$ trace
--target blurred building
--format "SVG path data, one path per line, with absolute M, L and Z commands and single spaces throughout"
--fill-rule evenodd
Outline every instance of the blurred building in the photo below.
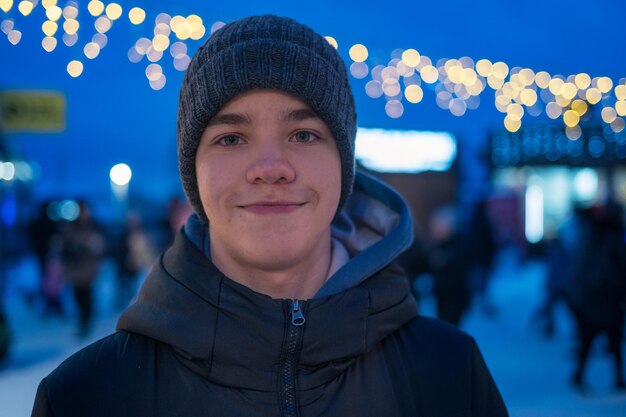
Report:
M 538 243 L 548 236 L 552 238 L 575 205 L 589 206 L 602 203 L 610 196 L 622 204 L 626 204 L 626 132 L 609 124 L 597 122 L 591 119 L 572 130 L 561 123 L 553 122 L 528 123 L 514 133 L 503 130 L 494 132 L 491 137 L 491 160 L 493 169 L 492 176 L 497 195 L 517 206 L 515 210 L 522 218 L 515 219 L 523 226 L 526 238 L 531 243 Z M 500 227 L 507 227 L 504 221 Z

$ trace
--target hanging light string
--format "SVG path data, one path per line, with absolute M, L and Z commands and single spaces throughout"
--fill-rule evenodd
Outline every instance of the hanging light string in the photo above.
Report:
M 364 87 L 366 95 L 372 99 L 385 98 L 385 113 L 391 118 L 401 118 L 406 107 L 424 102 L 425 90 L 431 90 L 437 106 L 459 117 L 479 107 L 482 101 L 490 101 L 503 116 L 504 127 L 511 133 L 520 130 L 524 116 L 538 117 L 544 114 L 549 118 L 563 120 L 568 138 L 574 140 L 581 136 L 580 122 L 590 118 L 592 107 L 598 107 L 602 121 L 616 133 L 624 131 L 626 112 L 626 77 L 614 82 L 609 76 L 592 77 L 585 73 L 563 76 L 521 67 L 510 68 L 505 62 L 492 62 L 487 59 L 474 60 L 469 57 L 433 60 L 414 49 L 394 49 L 387 64 L 368 64 L 369 52 L 364 44 L 353 44 L 348 51 L 350 59 L 349 73 L 356 79 L 366 81 Z M 79 29 L 92 35 L 81 35 L 83 54 L 87 60 L 95 60 L 108 43 L 107 34 L 116 23 L 125 22 L 138 26 L 146 24 L 146 11 L 139 7 L 132 7 L 127 12 L 117 3 L 106 4 L 99 0 L 90 0 L 83 14 L 93 19 L 93 29 L 85 29 L 84 19 L 79 20 L 79 4 L 75 1 L 66 1 L 62 9 L 57 0 L 40 0 L 44 18 L 41 28 L 44 36 L 41 43 L 43 49 L 49 52 L 56 51 L 60 40 L 69 48 L 79 44 Z M 187 16 L 158 13 L 154 19 L 150 37 L 139 37 L 127 52 L 129 61 L 136 64 L 145 63 L 145 74 L 151 89 L 160 90 L 167 84 L 163 66 L 167 57 L 176 71 L 185 71 L 190 61 L 187 42 L 202 40 L 206 35 L 206 28 L 201 17 L 193 14 Z M 10 13 L 26 16 L 35 15 L 39 0 L 0 0 L 0 9 L 6 16 L 0 23 L 0 28 L 12 45 L 19 45 L 22 35 Z M 79 77 L 84 71 L 83 59 L 74 59 L 67 64 L 67 73 L 73 77 Z M 222 27 L 224 23 L 219 21 L 212 24 L 210 34 Z M 327 35 L 328 42 L 339 49 L 337 39 Z

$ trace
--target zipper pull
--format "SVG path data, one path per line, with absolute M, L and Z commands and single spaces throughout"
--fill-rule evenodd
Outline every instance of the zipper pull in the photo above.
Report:
M 306 320 L 301 310 L 300 301 L 298 300 L 293 300 L 292 307 L 292 319 L 291 321 L 293 326 L 302 326 L 306 321 Z

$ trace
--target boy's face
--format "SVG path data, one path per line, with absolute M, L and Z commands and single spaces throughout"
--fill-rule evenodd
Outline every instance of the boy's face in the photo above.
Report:
M 340 159 L 334 138 L 325 122 L 316 115 L 307 104 L 295 97 L 275 90 L 253 90 L 237 96 L 223 107 L 210 121 L 202 136 L 196 155 L 196 170 L 200 197 L 210 225 L 211 246 L 242 266 L 274 271 L 285 270 L 318 253 L 322 241 L 330 239 L 330 225 L 338 206 L 341 188 L 341 172 Z

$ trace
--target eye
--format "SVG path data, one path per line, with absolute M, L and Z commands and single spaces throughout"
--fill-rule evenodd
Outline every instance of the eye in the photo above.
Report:
M 315 134 L 311 132 L 307 131 L 298 131 L 300 132 L 295 133 L 293 137 L 293 138 L 296 142 L 303 143 L 310 143 L 315 141 L 319 139 L 319 137 Z
M 233 135 L 228 135 L 221 137 L 217 142 L 217 143 L 227 147 L 234 146 L 241 144 L 243 142 L 241 138 L 239 136 Z

